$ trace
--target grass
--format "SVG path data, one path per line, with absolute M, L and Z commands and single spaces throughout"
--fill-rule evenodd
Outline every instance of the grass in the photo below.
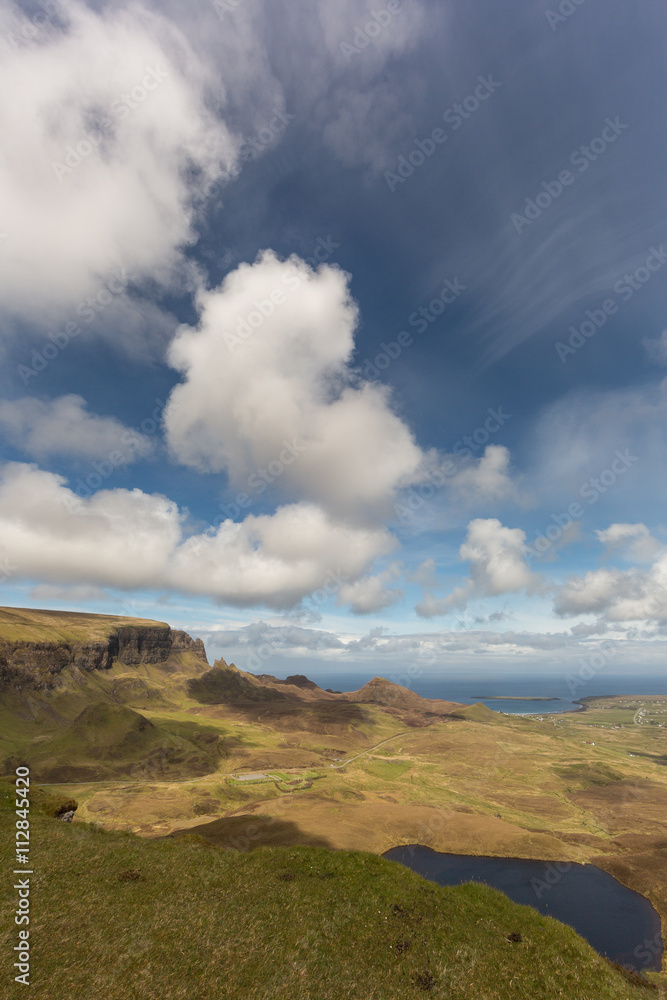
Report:
M 502 894 L 477 884 L 444 889 L 393 863 L 373 855 L 305 847 L 264 848 L 244 853 L 211 849 L 196 838 L 145 841 L 130 835 L 97 831 L 85 824 L 68 825 L 35 812 L 32 825 L 36 872 L 33 880 L 32 967 L 31 997 L 37 1000 L 312 1000 L 407 1000 L 428 995 L 449 1000 L 637 1000 L 655 995 L 644 986 L 631 984 L 566 926 L 513 903 Z M 2 927 L 3 983 L 11 982 L 11 953 L 17 929 L 7 920 Z M 4 785 L 0 821 L 3 851 L 11 844 L 12 804 Z M 5 913 L 15 905 L 10 879 L 0 885 Z M 2 996 L 21 996 L 19 985 Z
M 43 610 L 12 608 L 0 608 L 0 641 L 15 642 L 41 642 L 56 643 L 63 642 L 86 643 L 105 640 L 119 627 L 138 624 L 145 628 L 156 628 L 163 629 L 169 627 L 166 623 L 142 619 L 117 616 Z
M 223 751 L 223 740 L 219 734 L 192 725 L 189 731 L 184 724 L 172 724 L 162 719 L 158 725 L 127 706 L 104 703 L 88 705 L 69 725 L 58 727 L 54 735 L 42 734 L 20 758 L 29 761 L 34 776 L 40 780 L 51 782 L 93 781 L 130 776 L 137 780 L 159 777 L 175 779 L 207 774 L 216 769 Z
M 392 781 L 397 779 L 404 775 L 411 767 L 410 762 L 405 761 L 371 760 L 364 764 L 364 770 L 369 774 L 382 779 Z

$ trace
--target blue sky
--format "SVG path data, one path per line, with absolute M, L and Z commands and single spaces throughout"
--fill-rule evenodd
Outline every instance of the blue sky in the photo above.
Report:
M 2 153 L 0 404 L 0 599 L 4 604 L 154 616 L 205 637 L 212 655 L 243 661 L 259 654 L 264 670 L 296 663 L 394 673 L 414 661 L 425 671 L 563 671 L 612 649 L 604 669 L 660 673 L 667 611 L 665 432 L 667 401 L 667 239 L 664 174 L 665 16 L 657 1 L 631 8 L 620 0 L 551 3 L 328 0 L 219 0 L 188 5 L 44 4 L 2 4 L 2 120 L 12 141 Z

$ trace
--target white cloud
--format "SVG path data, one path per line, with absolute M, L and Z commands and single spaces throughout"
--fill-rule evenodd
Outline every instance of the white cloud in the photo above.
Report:
M 451 668 L 482 675 L 500 677 L 525 671 L 535 676 L 535 669 L 554 680 L 554 694 L 570 673 L 577 677 L 583 658 L 606 651 L 606 669 L 627 674 L 629 670 L 660 673 L 664 664 L 664 642 L 657 631 L 638 635 L 631 630 L 612 626 L 599 625 L 588 631 L 536 632 L 525 631 L 443 630 L 392 635 L 387 628 L 376 628 L 358 638 L 330 631 L 258 622 L 242 627 L 209 627 L 186 621 L 178 623 L 191 632 L 205 638 L 207 649 L 214 648 L 229 662 L 232 658 L 241 668 L 251 663 L 250 669 L 281 675 L 304 673 L 316 679 L 325 662 L 328 675 L 339 668 L 342 685 L 351 672 L 381 675 L 410 687 L 432 674 L 443 684 L 443 676 L 460 680 Z M 408 663 L 418 669 L 405 673 Z M 257 655 L 262 666 L 256 669 Z M 447 697 L 445 686 L 440 697 Z M 607 652 L 614 648 L 613 659 Z
M 322 26 L 325 44 L 330 56 L 340 67 L 352 65 L 366 75 L 377 73 L 389 57 L 399 54 L 413 47 L 422 32 L 427 28 L 428 20 L 425 9 L 419 4 L 397 4 L 398 10 L 388 10 L 386 4 L 376 3 L 371 0 L 340 0 L 334 6 L 326 0 L 317 0 L 317 11 Z
M 609 620 L 623 621 L 664 617 L 667 612 L 667 591 L 657 590 L 650 576 L 635 569 L 625 571 L 614 569 L 602 568 L 588 573 L 581 577 L 572 576 L 559 591 L 554 604 L 555 612 L 563 617 L 589 613 L 604 614 Z
M 577 638 L 586 638 L 593 635 L 605 634 L 609 629 L 609 624 L 599 621 L 591 624 L 580 623 L 570 628 L 570 633 Z
M 557 615 L 566 616 L 593 613 L 613 622 L 646 621 L 664 621 L 667 617 L 667 549 L 653 538 L 644 524 L 619 524 L 612 524 L 608 529 L 596 531 L 599 540 L 612 552 L 619 552 L 626 560 L 651 563 L 646 570 L 635 565 L 624 570 L 608 566 L 591 571 L 582 576 L 572 575 L 559 590 L 553 607 Z
M 109 460 L 110 455 L 114 455 L 114 465 L 126 464 L 148 455 L 153 451 L 154 443 L 147 436 L 131 430 L 115 418 L 98 416 L 87 412 L 85 400 L 81 396 L 70 394 L 48 402 L 31 397 L 26 397 L 11 401 L 0 401 L 0 430 L 9 442 L 31 457 L 41 459 L 51 455 L 72 456 L 89 460 L 100 459 Z
M 591 571 L 582 576 L 571 575 L 557 592 L 554 605 L 555 612 L 562 617 L 593 613 L 613 622 L 646 621 L 664 621 L 667 617 L 667 548 L 653 537 L 644 523 L 616 523 L 603 530 L 596 530 L 595 534 L 610 554 L 619 556 L 628 562 L 649 564 L 646 570 L 634 564 L 628 569 L 605 567 Z
M 393 564 L 386 570 L 373 576 L 368 576 L 341 587 L 338 593 L 338 604 L 348 604 L 353 612 L 359 614 L 366 614 L 379 611 L 390 606 L 400 600 L 404 593 L 399 589 L 386 586 L 399 576 L 402 568 L 400 564 Z
M 642 342 L 652 363 L 661 366 L 667 365 L 667 330 L 663 330 L 659 338 L 644 338 Z
M 490 500 L 518 499 L 518 492 L 510 474 L 510 454 L 506 446 L 488 445 L 479 460 L 462 468 L 456 475 L 451 484 L 453 491 L 470 506 Z
M 170 363 L 184 374 L 184 381 L 173 390 L 165 411 L 165 427 L 168 442 L 175 458 L 202 471 L 227 472 L 234 488 L 258 490 L 252 475 L 267 467 L 283 497 L 316 502 L 335 515 L 375 520 L 388 514 L 396 489 L 419 478 L 423 455 L 406 424 L 392 411 L 388 388 L 375 384 L 357 384 L 349 364 L 358 312 L 348 292 L 345 274 L 335 267 L 323 266 L 316 272 L 294 256 L 283 262 L 268 250 L 253 264 L 243 264 L 228 276 L 219 289 L 199 294 L 200 321 L 198 328 L 181 327 L 169 353 Z
M 398 11 L 388 11 L 386 4 L 375 4 L 366 0 L 344 0 L 334 5 L 325 0 L 319 0 L 318 11 L 324 31 L 324 41 L 333 65 L 332 79 L 326 92 L 322 94 L 317 107 L 317 114 L 322 123 L 322 137 L 335 155 L 346 166 L 368 165 L 375 173 L 394 166 L 397 155 L 414 137 L 414 105 L 421 95 L 420 81 L 404 77 L 402 89 L 391 88 L 384 73 L 388 62 L 413 48 L 428 30 L 433 30 L 433 17 L 441 18 L 442 13 L 433 11 L 427 13 L 422 4 L 400 4 Z
M 596 536 L 607 548 L 611 552 L 620 551 L 626 560 L 634 562 L 652 562 L 658 552 L 662 551 L 664 546 L 651 536 L 648 528 L 642 523 L 631 524 L 623 523 L 617 523 L 611 525 L 608 529 L 595 531 Z
M 236 628 L 220 627 L 210 629 L 207 634 L 208 641 L 212 640 L 217 647 L 223 644 L 227 648 L 236 648 L 259 647 L 267 644 L 275 650 L 282 649 L 293 652 L 308 650 L 314 651 L 344 649 L 344 643 L 332 633 L 321 630 L 309 629 L 295 625 L 272 625 L 261 620 L 248 625 Z M 203 634 L 204 629 L 198 628 L 198 634 Z
M 495 596 L 522 591 L 534 592 L 540 585 L 539 578 L 532 573 L 526 561 L 528 551 L 525 532 L 521 529 L 504 527 L 496 518 L 484 519 L 478 518 L 469 523 L 467 536 L 459 551 L 461 559 L 470 562 L 470 578 L 445 598 L 437 598 L 427 593 L 416 607 L 417 613 L 423 617 L 433 617 L 450 612 L 455 608 L 463 608 L 474 598 L 485 596 Z
M 476 590 L 480 593 L 491 596 L 528 589 L 534 584 L 535 579 L 526 562 L 526 536 L 524 530 L 504 527 L 496 518 L 474 520 L 469 524 L 467 537 L 460 549 L 460 557 L 470 562 L 470 576 Z
M 390 552 L 396 542 L 385 530 L 354 527 L 335 521 L 315 505 L 303 503 L 280 507 L 274 515 L 248 516 L 243 523 L 223 522 L 218 529 L 187 537 L 187 518 L 171 500 L 159 495 L 121 489 L 99 492 L 84 501 L 65 486 L 64 478 L 18 462 L 3 467 L 0 482 L 0 537 L 3 541 L 3 553 L 14 576 L 56 583 L 107 586 L 123 589 L 152 588 L 198 594 L 239 606 L 265 603 L 273 607 L 288 608 L 336 574 L 344 582 L 360 577 L 376 558 Z
M 139 5 L 95 11 L 73 0 L 59 14 L 62 24 L 47 23 L 35 39 L 14 47 L 7 43 L 0 64 L 0 127 L 7 138 L 0 155 L 0 183 L 5 239 L 0 287 L 4 307 L 10 314 L 46 321 L 58 314 L 66 315 L 99 287 L 114 269 L 125 268 L 132 282 L 169 280 L 182 262 L 180 249 L 193 238 L 193 199 L 214 179 L 234 169 L 238 143 L 212 108 L 225 97 L 180 31 L 162 16 Z M 25 18 L 5 0 L 0 5 L 0 38 L 20 34 Z

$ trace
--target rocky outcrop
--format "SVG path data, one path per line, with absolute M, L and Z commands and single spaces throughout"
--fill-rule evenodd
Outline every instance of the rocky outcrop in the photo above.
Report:
M 41 689 L 52 687 L 63 670 L 73 666 L 84 671 L 108 670 L 117 662 L 129 665 L 145 663 L 165 664 L 177 654 L 190 653 L 202 660 L 202 666 L 208 666 L 204 644 L 201 639 L 194 640 L 185 632 L 172 630 L 166 625 L 157 624 L 153 626 L 122 625 L 114 629 L 105 641 L 77 642 L 70 641 L 38 642 L 19 640 L 0 640 L 0 689 L 7 687 Z

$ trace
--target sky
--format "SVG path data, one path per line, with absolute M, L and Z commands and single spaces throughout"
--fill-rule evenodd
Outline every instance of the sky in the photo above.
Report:
M 667 390 L 667 189 L 665 183 L 666 16 L 663 3 L 603 0 L 226 0 L 154 3 L 0 2 L 0 119 L 7 141 L 0 153 L 0 603 L 157 618 L 205 639 L 209 653 L 259 672 L 366 672 L 406 676 L 633 673 L 663 674 L 667 619 L 666 444 Z

